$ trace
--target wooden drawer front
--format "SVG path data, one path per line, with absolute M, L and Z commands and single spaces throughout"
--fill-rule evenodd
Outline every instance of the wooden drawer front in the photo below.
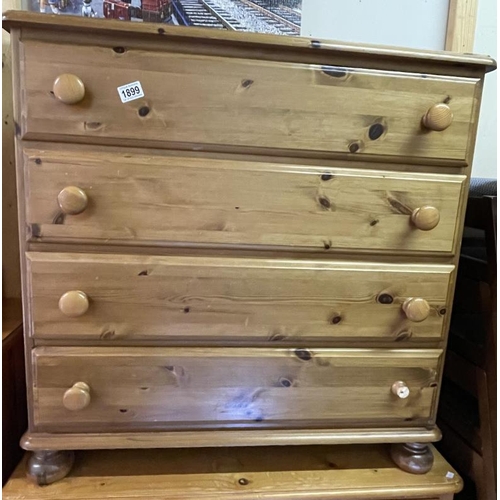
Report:
M 27 185 L 27 222 L 32 225 L 32 236 L 43 241 L 75 241 L 105 243 L 164 245 L 187 242 L 193 244 L 280 246 L 301 250 L 360 249 L 405 252 L 452 252 L 454 245 L 458 207 L 465 176 L 439 175 L 282 165 L 267 163 L 161 156 L 120 154 L 108 152 L 25 150 Z M 58 203 L 58 194 L 70 186 L 76 186 L 85 192 L 88 199 L 87 207 L 77 215 L 64 215 Z M 439 224 L 431 230 L 420 230 L 411 220 L 412 211 L 430 205 L 440 212 Z
M 325 67 L 313 65 L 170 53 L 129 49 L 121 55 L 106 47 L 76 45 L 71 47 L 26 40 L 23 44 L 22 83 L 25 90 L 22 132 L 26 139 L 52 139 L 123 145 L 125 139 L 149 146 L 213 149 L 221 148 L 261 151 L 279 150 L 291 154 L 317 152 L 322 155 L 343 154 L 407 158 L 446 159 L 461 163 L 466 159 L 475 89 L 480 80 L 373 70 Z M 55 78 L 65 73 L 77 75 L 85 85 L 85 97 L 78 104 L 63 104 L 51 94 Z M 421 119 L 430 107 L 448 100 L 454 116 L 450 127 L 440 133 L 422 130 Z M 141 81 L 145 97 L 122 104 L 116 88 L 134 81 Z
M 33 308 L 33 330 L 36 337 L 51 339 L 101 339 L 116 342 L 141 339 L 173 341 L 242 341 L 295 343 L 301 339 L 320 343 L 344 341 L 436 341 L 441 338 L 450 276 L 454 266 L 376 264 L 353 262 L 307 261 L 209 257 L 152 257 L 144 256 L 29 253 L 28 260 Z M 402 309 L 403 303 L 410 298 L 424 298 L 430 306 L 429 316 L 422 322 L 410 321 Z M 60 298 L 69 291 L 81 291 L 88 297 L 88 310 L 77 317 L 66 316 L 59 308 L 75 307 L 66 295 L 61 306 Z
M 32 351 L 35 370 L 35 425 L 56 431 L 70 428 L 80 432 L 109 429 L 155 427 L 159 428 L 205 426 L 221 427 L 235 425 L 268 426 L 293 423 L 312 425 L 352 425 L 369 421 L 385 426 L 422 424 L 430 419 L 435 394 L 436 376 L 442 350 L 395 350 L 211 348 L 55 348 L 42 347 Z M 85 409 L 69 411 L 63 404 L 63 394 L 77 382 L 83 382 L 89 386 L 90 403 Z M 404 400 L 392 393 L 392 384 L 401 380 L 409 387 L 410 395 Z

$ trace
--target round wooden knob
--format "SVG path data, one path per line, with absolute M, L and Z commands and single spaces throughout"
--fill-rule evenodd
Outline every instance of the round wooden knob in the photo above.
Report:
M 412 213 L 411 218 L 412 223 L 419 229 L 423 231 L 428 231 L 434 229 L 438 224 L 440 220 L 440 213 L 438 209 L 434 207 L 430 206 L 424 206 L 414 210 Z
M 75 104 L 83 100 L 85 93 L 85 87 L 81 79 L 75 75 L 71 74 L 62 74 L 57 77 L 53 85 L 53 92 L 55 97 L 62 102 L 66 104 Z
M 87 207 L 88 203 L 88 198 L 85 192 L 81 189 L 75 186 L 68 186 L 61 190 L 57 198 L 59 206 L 64 214 L 70 215 L 74 215 L 82 213 Z
M 69 291 L 62 295 L 59 301 L 59 308 L 62 313 L 67 316 L 72 317 L 78 317 L 84 315 L 87 311 L 89 307 L 89 302 L 88 297 L 83 291 Z
M 406 383 L 402 381 L 395 381 L 391 388 L 392 393 L 398 397 L 398 398 L 405 399 L 410 395 L 410 390 Z
M 435 105 L 430 108 L 423 117 L 422 122 L 425 127 L 431 130 L 438 131 L 442 131 L 449 127 L 453 120 L 453 114 L 451 108 L 447 104 L 441 103 Z
M 408 298 L 403 304 L 402 308 L 408 319 L 414 322 L 421 322 L 425 320 L 429 315 L 430 311 L 430 307 L 428 303 L 425 299 L 421 298 Z
M 91 400 L 90 391 L 90 387 L 84 382 L 77 382 L 69 389 L 64 393 L 63 400 L 63 404 L 66 409 L 73 411 L 77 411 L 81 410 L 85 408 L 89 405 Z

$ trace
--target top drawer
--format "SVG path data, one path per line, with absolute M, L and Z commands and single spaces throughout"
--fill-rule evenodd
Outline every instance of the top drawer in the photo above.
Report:
M 349 68 L 150 51 L 123 48 L 118 52 L 109 47 L 87 46 L 65 46 L 28 40 L 23 42 L 24 56 L 21 71 L 24 92 L 22 132 L 23 138 L 118 144 L 160 147 L 264 153 L 305 156 L 313 153 L 325 157 L 356 155 L 369 159 L 396 159 L 410 162 L 451 160 L 454 164 L 463 164 L 466 158 L 477 79 L 439 76 L 353 68 Z M 445 131 L 431 131 L 422 126 L 422 118 L 430 108 L 444 102 L 452 109 L 453 121 Z M 80 77 L 85 89 L 83 100 L 67 105 L 56 97 L 68 98 L 72 81 L 63 82 L 53 93 L 53 83 L 62 73 Z M 140 80 L 145 96 L 122 104 L 117 88 Z

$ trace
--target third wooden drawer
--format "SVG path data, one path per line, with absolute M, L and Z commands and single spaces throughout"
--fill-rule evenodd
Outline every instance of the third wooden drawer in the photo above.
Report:
M 294 344 L 305 341 L 325 346 L 337 342 L 367 341 L 405 343 L 439 341 L 443 336 L 443 327 L 449 305 L 448 290 L 454 267 L 450 265 L 372 263 L 368 262 L 189 256 L 162 256 L 28 252 L 29 293 L 31 304 L 34 337 L 55 340 L 83 340 L 123 342 L 131 341 L 220 342 L 269 342 Z
M 452 253 L 457 241 L 458 211 L 466 176 L 347 168 L 346 163 L 336 162 L 337 167 L 326 167 L 173 156 L 162 154 L 132 154 L 107 150 L 60 150 L 52 145 L 45 149 L 27 149 L 24 153 L 27 202 L 26 217 L 34 240 L 49 242 L 70 242 L 153 246 L 186 245 L 245 246 L 255 248 L 283 248 L 302 251 L 357 250 L 398 253 Z

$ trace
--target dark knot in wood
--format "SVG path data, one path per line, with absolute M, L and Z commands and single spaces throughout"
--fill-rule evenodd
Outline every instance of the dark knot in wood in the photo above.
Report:
M 312 355 L 311 352 L 305 349 L 296 349 L 295 352 L 296 356 L 300 359 L 304 361 L 308 361 L 312 359 Z
M 375 123 L 370 126 L 368 135 L 371 141 L 372 140 L 376 140 L 382 136 L 385 130 L 385 129 L 383 125 L 379 123 Z
M 379 295 L 377 299 L 379 303 L 384 304 L 392 304 L 394 299 L 393 299 L 392 295 L 391 295 L 387 293 L 383 293 Z
M 246 79 L 241 82 L 241 86 L 244 88 L 247 88 L 251 86 L 254 82 L 254 81 L 250 79 Z
M 359 142 L 355 141 L 356 142 L 351 142 L 349 145 L 349 152 L 354 153 L 358 152 L 360 150 L 360 146 Z
M 321 196 L 318 200 L 321 206 L 327 209 L 330 209 L 331 207 L 331 203 L 329 199 L 325 196 Z
M 336 78 L 342 78 L 346 76 L 347 75 L 347 71 L 345 69 L 337 67 L 329 66 L 322 66 L 322 71 L 325 75 Z

